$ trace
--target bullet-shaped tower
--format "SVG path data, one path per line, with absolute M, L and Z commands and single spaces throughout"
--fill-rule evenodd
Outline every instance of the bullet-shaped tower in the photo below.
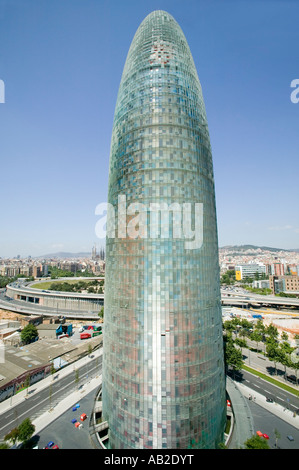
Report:
M 103 415 L 109 424 L 109 448 L 163 449 L 214 448 L 223 440 L 226 408 L 217 230 L 212 156 L 206 115 L 201 88 L 192 56 L 183 32 L 172 16 L 165 11 L 154 11 L 146 17 L 137 30 L 129 50 L 122 76 L 116 105 L 111 145 L 108 198 L 110 212 L 106 242 L 106 262 L 103 373 Z

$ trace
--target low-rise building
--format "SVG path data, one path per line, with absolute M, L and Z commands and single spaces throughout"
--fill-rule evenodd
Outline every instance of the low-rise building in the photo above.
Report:
M 271 275 L 270 277 L 269 275 L 270 288 L 274 294 L 281 292 L 288 292 L 290 293 L 299 291 L 299 276 L 297 275 L 293 275 L 277 276 Z
M 253 288 L 268 289 L 270 288 L 270 284 L 269 280 L 254 280 L 253 283 Z
M 235 267 L 236 280 L 241 280 L 245 278 L 254 278 L 257 273 L 260 274 L 266 274 L 266 266 L 262 264 L 259 264 L 249 263 L 247 264 L 239 265 Z

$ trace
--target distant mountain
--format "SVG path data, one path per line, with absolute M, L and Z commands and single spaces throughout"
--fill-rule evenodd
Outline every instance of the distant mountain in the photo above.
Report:
M 237 253 L 241 253 L 247 251 L 253 251 L 260 250 L 274 252 L 278 252 L 282 251 L 289 252 L 299 252 L 299 249 L 286 249 L 270 247 L 263 246 L 247 245 L 228 245 L 218 248 L 221 250 L 227 250 L 231 252 Z M 91 258 L 91 252 L 81 252 L 77 253 L 65 252 L 58 252 L 56 253 L 47 254 L 45 255 L 36 257 L 34 258 L 43 259 L 55 258 L 62 259 L 68 259 L 87 258 Z
M 299 249 L 288 249 L 269 247 L 265 246 L 245 245 L 241 245 L 237 246 L 233 245 L 230 245 L 226 246 L 220 247 L 220 250 L 227 250 L 235 252 L 242 252 L 250 250 L 260 250 L 274 252 L 278 252 L 282 251 L 289 252 L 299 252 Z
M 34 258 L 50 259 L 48 258 L 60 258 L 58 259 L 69 258 L 73 259 L 80 258 L 86 258 L 91 257 L 91 253 L 89 252 L 81 252 L 77 253 L 65 252 L 56 252 L 58 253 L 53 253 L 40 256 Z

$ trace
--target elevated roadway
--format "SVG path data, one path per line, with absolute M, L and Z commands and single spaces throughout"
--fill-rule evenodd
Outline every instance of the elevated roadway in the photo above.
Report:
M 227 305 L 260 306 L 281 307 L 285 307 L 294 308 L 299 310 L 299 299 L 297 298 L 279 297 L 271 295 L 265 295 L 253 294 L 249 292 L 247 293 L 232 292 L 224 290 L 221 290 L 221 299 L 222 305 Z
M 61 292 L 37 289 L 33 285 L 27 286 L 15 283 L 7 287 L 7 291 L 1 289 L 0 296 L 0 308 L 18 313 L 49 316 L 62 315 L 69 318 L 81 318 L 92 319 L 97 318 L 100 308 L 104 303 L 104 294 L 97 294 Z M 251 308 L 268 307 L 277 309 L 284 308 L 292 309 L 294 312 L 299 314 L 299 299 L 295 298 L 279 297 L 271 295 L 261 295 L 249 293 L 235 292 L 221 289 L 221 302 L 223 306 L 234 306 L 246 308 Z M 39 298 L 39 303 L 28 301 Z

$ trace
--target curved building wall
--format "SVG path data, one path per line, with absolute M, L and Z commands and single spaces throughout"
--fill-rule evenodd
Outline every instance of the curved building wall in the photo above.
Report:
M 18 302 L 26 302 L 27 305 L 33 305 L 60 311 L 68 311 L 87 312 L 89 311 L 94 312 L 98 312 L 104 304 L 104 294 L 84 294 L 61 292 L 49 291 L 45 292 L 39 289 L 34 289 L 34 287 L 16 286 L 8 285 L 6 291 L 6 296 Z
M 121 81 L 116 105 L 111 146 L 108 197 L 110 212 L 106 244 L 105 323 L 103 374 L 103 413 L 109 424 L 109 444 L 111 448 L 215 448 L 223 438 L 226 409 L 216 215 L 212 158 L 206 115 L 201 88 L 189 47 L 182 31 L 171 15 L 162 11 L 155 11 L 145 18 L 136 33 L 129 50 Z M 174 210 L 161 216 L 152 203 L 171 205 Z M 143 210 L 150 207 L 155 214 L 151 219 L 152 212 Z M 124 231 L 124 219 L 128 227 Z

